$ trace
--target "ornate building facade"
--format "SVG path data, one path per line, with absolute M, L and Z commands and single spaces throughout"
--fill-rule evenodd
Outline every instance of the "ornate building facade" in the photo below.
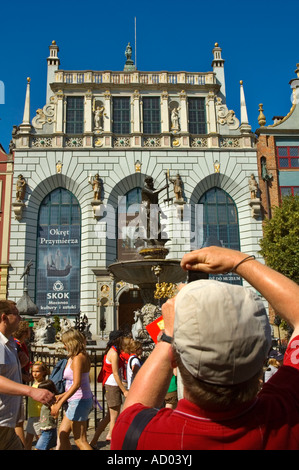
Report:
M 243 83 L 240 81 L 240 117 L 227 107 L 226 98 L 224 64 L 221 47 L 215 43 L 211 71 L 200 73 L 178 72 L 142 72 L 136 69 L 132 60 L 130 44 L 126 50 L 126 59 L 123 72 L 61 70 L 58 45 L 53 41 L 49 48 L 46 104 L 30 119 L 30 78 L 27 83 L 23 122 L 15 130 L 13 136 L 15 179 L 21 174 L 24 179 L 24 191 L 19 199 L 14 201 L 11 236 L 11 262 L 9 296 L 17 300 L 23 295 L 23 285 L 20 277 L 27 263 L 33 261 L 28 283 L 29 294 L 39 308 L 39 314 L 58 314 L 73 317 L 81 312 L 88 316 L 92 333 L 96 336 L 133 322 L 133 311 L 141 300 L 136 286 L 112 279 L 107 268 L 116 260 L 126 261 L 137 257 L 134 219 L 142 201 L 142 190 L 146 176 L 151 176 L 159 193 L 159 206 L 162 212 L 170 258 L 180 259 L 184 253 L 208 243 L 216 243 L 257 255 L 262 232 L 255 137 L 248 122 Z M 227 282 L 241 282 L 233 276 Z
M 288 194 L 299 195 L 299 109 L 298 105 L 299 97 L 299 63 L 295 71 L 297 77 L 290 81 L 292 106 L 289 112 L 286 116 L 273 116 L 273 124 L 266 126 L 266 119 L 263 110 L 263 105 L 260 103 L 260 112 L 258 120 L 260 126 L 256 132 L 258 136 L 257 149 L 261 198 L 265 216 L 271 219 L 272 213 L 271 208 L 279 205 L 283 196 Z

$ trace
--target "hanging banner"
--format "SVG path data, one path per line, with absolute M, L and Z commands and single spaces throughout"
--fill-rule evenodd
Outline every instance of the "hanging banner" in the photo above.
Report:
M 38 306 L 40 315 L 45 315 L 49 314 L 56 315 L 77 315 L 80 311 L 80 250 L 81 246 L 80 225 L 68 225 L 56 226 L 39 226 L 38 245 L 36 296 L 36 305 Z

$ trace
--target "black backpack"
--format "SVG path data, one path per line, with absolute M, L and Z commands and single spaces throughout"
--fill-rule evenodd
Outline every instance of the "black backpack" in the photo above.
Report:
M 56 387 L 58 394 L 61 394 L 65 392 L 65 380 L 63 379 L 63 375 L 65 367 L 67 363 L 67 359 L 60 359 L 54 367 L 50 376 L 49 377 L 50 380 L 52 380 Z

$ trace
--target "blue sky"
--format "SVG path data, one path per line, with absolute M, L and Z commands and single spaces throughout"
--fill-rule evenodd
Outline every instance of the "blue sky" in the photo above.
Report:
M 286 115 L 291 107 L 291 92 L 289 81 L 295 77 L 296 64 L 299 60 L 297 17 L 298 0 L 252 0 L 248 2 L 227 0 L 223 1 L 134 0 L 125 3 L 121 1 L 86 0 L 80 3 L 64 0 L 59 2 L 17 1 L 1 3 L 1 54 L 0 79 L 5 85 L 5 104 L 0 104 L 0 142 L 7 152 L 13 126 L 22 123 L 27 77 L 31 77 L 31 120 L 35 115 L 35 110 L 45 105 L 48 47 L 54 39 L 59 46 L 60 68 L 66 70 L 123 70 L 125 59 L 124 52 L 128 42 L 135 43 L 134 18 L 137 18 L 137 68 L 143 71 L 157 71 L 161 70 L 205 72 L 211 70 L 212 52 L 215 42 L 219 43 L 225 63 L 227 104 L 240 118 L 240 98 L 239 81 L 243 80 L 249 120 L 253 131 L 257 130 L 258 104 L 263 103 L 267 124 L 271 124 L 273 115 Z

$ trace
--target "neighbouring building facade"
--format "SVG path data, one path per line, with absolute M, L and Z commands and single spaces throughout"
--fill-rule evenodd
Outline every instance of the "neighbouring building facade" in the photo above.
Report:
M 299 95 L 299 63 L 295 71 L 297 78 L 290 80 L 292 106 L 289 112 L 286 116 L 273 116 L 274 123 L 267 126 L 262 103 L 260 106 L 260 112 L 258 120 L 260 126 L 256 132 L 258 136 L 257 147 L 257 152 L 259 172 L 259 177 L 261 193 L 261 198 L 265 216 L 271 219 L 271 207 L 279 206 L 281 199 L 284 195 L 290 194 L 294 195 L 299 194 L 299 109 L 298 105 Z
M 20 279 L 26 266 L 32 260 L 28 284 L 28 293 L 39 309 L 39 315 L 56 314 L 73 318 L 80 313 L 87 315 L 94 337 L 133 322 L 133 312 L 141 302 L 137 287 L 112 278 L 107 268 L 116 260 L 125 262 L 136 257 L 134 220 L 140 206 L 145 177 L 151 176 L 159 192 L 159 201 L 164 217 L 170 258 L 179 259 L 187 252 L 208 243 L 216 243 L 257 255 L 262 234 L 261 203 L 258 192 L 258 172 L 255 136 L 248 121 L 243 85 L 240 81 L 240 119 L 226 104 L 224 64 L 221 47 L 215 43 L 211 71 L 200 73 L 178 72 L 144 72 L 137 70 L 131 58 L 132 50 L 128 43 L 124 71 L 66 71 L 60 68 L 59 49 L 54 40 L 49 48 L 46 104 L 30 119 L 30 78 L 27 83 L 23 122 L 15 128 L 13 134 L 15 187 L 19 186 L 18 196 L 13 201 L 10 246 L 10 270 L 9 297 L 18 300 L 23 294 L 24 280 Z M 241 282 L 234 275 L 226 282 Z
M 13 162 L 12 155 L 6 153 L 0 144 L 0 299 L 6 299 L 8 290 L 9 264 L 10 227 L 11 207 L 11 201 L 13 178 Z

